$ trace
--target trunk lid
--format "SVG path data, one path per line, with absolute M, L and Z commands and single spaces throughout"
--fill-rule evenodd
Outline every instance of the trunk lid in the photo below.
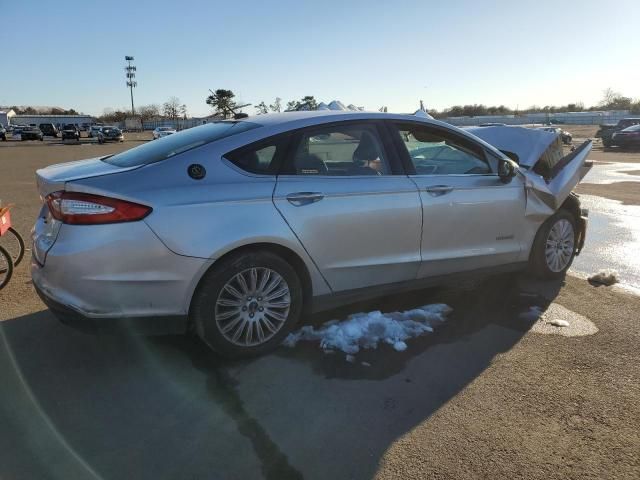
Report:
M 36 170 L 36 178 L 39 195 L 43 198 L 49 194 L 56 191 L 64 190 L 67 182 L 88 178 L 123 172 L 137 168 L 139 166 L 127 167 L 119 167 L 105 162 L 100 159 L 105 157 L 99 157 L 91 159 L 76 161 L 53 165 L 40 169 Z

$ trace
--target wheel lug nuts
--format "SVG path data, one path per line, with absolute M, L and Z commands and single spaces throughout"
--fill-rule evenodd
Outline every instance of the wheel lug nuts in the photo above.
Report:
M 253 299 L 251 298 L 253 297 L 249 296 L 248 295 L 247 300 L 251 301 Z
M 254 316 L 253 312 L 252 314 L 251 312 L 249 316 L 251 317 L 249 318 L 251 318 L 255 317 Z
M 242 311 L 246 311 L 247 309 L 246 305 L 245 307 L 244 305 L 242 308 Z
M 258 301 L 262 301 L 262 297 L 258 297 L 257 299 Z
M 263 307 L 259 307 L 259 311 L 261 312 L 265 310 L 264 309 Z

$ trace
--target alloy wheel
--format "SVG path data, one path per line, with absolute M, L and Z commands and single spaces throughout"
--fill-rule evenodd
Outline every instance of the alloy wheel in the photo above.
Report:
M 260 345 L 268 341 L 283 327 L 288 317 L 291 305 L 291 294 L 288 284 L 282 276 L 272 269 L 263 267 L 253 267 L 240 272 L 227 281 L 221 290 L 215 305 L 215 320 L 219 330 L 227 341 L 235 345 L 246 347 Z
M 546 241 L 545 252 L 546 263 L 549 269 L 553 272 L 558 273 L 565 269 L 569 264 L 572 258 L 574 251 L 574 247 L 575 235 L 573 226 L 570 221 L 563 218 L 553 224 Z

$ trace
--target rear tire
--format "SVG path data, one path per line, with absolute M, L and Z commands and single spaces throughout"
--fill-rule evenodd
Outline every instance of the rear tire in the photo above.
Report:
M 191 304 L 190 317 L 199 337 L 214 350 L 227 358 L 238 358 L 260 355 L 275 349 L 298 322 L 302 312 L 303 294 L 301 282 L 294 268 L 279 256 L 267 251 L 253 251 L 231 256 L 209 270 L 201 280 Z
M 539 229 L 534 240 L 529 259 L 529 270 L 536 276 L 543 279 L 556 279 L 564 277 L 575 256 L 575 248 L 577 240 L 576 218 L 566 210 L 560 210 L 545 221 Z

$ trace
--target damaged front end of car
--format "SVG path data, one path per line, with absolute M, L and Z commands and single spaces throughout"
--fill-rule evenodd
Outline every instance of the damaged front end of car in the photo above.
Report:
M 593 166 L 593 162 L 587 160 L 593 144 L 589 139 L 567 154 L 560 134 L 536 129 L 514 126 L 494 126 L 490 127 L 472 127 L 465 130 L 500 150 L 519 165 L 519 173 L 523 176 L 526 194 L 525 218 L 530 220 L 534 228 L 561 208 L 568 210 L 574 214 L 577 224 L 576 254 L 580 253 L 585 241 L 588 211 L 581 208 L 578 197 L 573 190 Z

